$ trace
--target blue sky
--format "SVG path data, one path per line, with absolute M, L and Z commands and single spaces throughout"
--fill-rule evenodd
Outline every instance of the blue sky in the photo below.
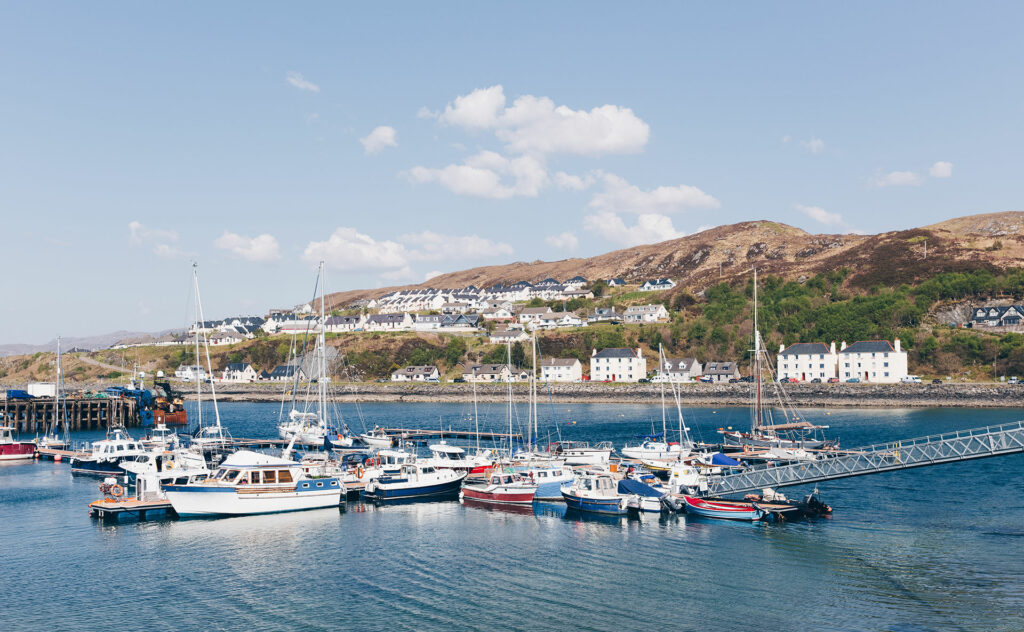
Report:
M 1019 3 L 649 3 L 400 3 L 360 6 L 350 3 L 5 3 L 0 3 L 0 203 L 3 219 L 6 299 L 0 310 L 0 342 L 42 342 L 55 336 L 179 327 L 188 322 L 189 261 L 199 260 L 206 315 L 217 317 L 291 305 L 309 298 L 317 258 L 327 258 L 329 291 L 421 281 L 433 273 L 492 263 L 592 255 L 632 244 L 658 241 L 718 224 L 757 219 L 784 221 L 813 232 L 882 231 L 922 225 L 970 213 L 1019 210 L 1024 62 L 1019 31 L 1024 11 Z

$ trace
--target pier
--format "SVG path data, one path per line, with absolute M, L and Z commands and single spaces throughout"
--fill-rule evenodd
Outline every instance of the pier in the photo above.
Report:
M 769 464 L 748 469 L 742 472 L 709 478 L 707 495 L 714 496 L 813 483 L 865 475 L 1024 452 L 1024 421 L 880 444 L 843 452 L 835 456 L 823 456 L 815 460 L 779 466 Z
M 137 403 L 132 398 L 72 397 L 61 399 L 56 418 L 58 422 L 63 421 L 65 413 L 68 427 L 70 431 L 91 430 L 103 430 L 113 426 L 133 427 L 141 424 Z M 31 399 L 5 399 L 2 407 L 4 424 L 15 427 L 18 432 L 29 433 L 39 433 L 49 429 L 55 419 L 55 400 L 51 398 L 35 398 Z
M 422 442 L 432 439 L 443 439 L 448 438 L 466 440 L 473 440 L 477 439 L 489 441 L 513 439 L 513 441 L 522 442 L 522 435 L 517 433 L 513 434 L 506 433 L 451 430 L 443 430 L 395 428 L 381 428 L 382 431 L 393 438 L 405 441 Z

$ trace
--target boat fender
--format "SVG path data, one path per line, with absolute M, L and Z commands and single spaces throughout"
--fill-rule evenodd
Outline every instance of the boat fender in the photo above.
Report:
M 123 494 L 124 491 L 122 486 L 116 484 L 111 486 L 109 491 L 110 495 L 116 498 L 120 498 Z
M 744 445 L 743 448 L 743 452 L 746 453 L 750 453 L 751 450 L 749 445 Z
M 356 471 L 356 475 L 358 479 L 362 479 L 365 472 L 363 468 L 361 467 L 357 467 Z

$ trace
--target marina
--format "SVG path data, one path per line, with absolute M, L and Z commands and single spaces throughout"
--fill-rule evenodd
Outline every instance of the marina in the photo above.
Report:
M 508 580 L 499 567 L 513 562 L 542 584 L 522 584 L 514 601 L 524 603 L 518 625 L 498 615 L 510 628 L 561 625 L 601 629 L 629 624 L 634 615 L 608 605 L 570 619 L 552 608 L 539 611 L 524 604 L 541 598 L 546 586 L 557 587 L 566 599 L 578 598 L 605 578 L 642 573 L 648 577 L 636 605 L 647 607 L 685 592 L 684 604 L 711 624 L 726 624 L 725 613 L 704 605 L 724 596 L 738 605 L 730 614 L 757 616 L 767 625 L 784 619 L 753 609 L 759 576 L 766 573 L 784 579 L 777 592 L 784 598 L 802 598 L 810 625 L 842 630 L 863 630 L 863 616 L 882 624 L 912 619 L 925 629 L 981 629 L 970 622 L 986 615 L 984 629 L 1013 630 L 1012 618 L 987 616 L 992 603 L 1013 610 L 1012 586 L 1024 586 L 1020 566 L 1001 553 L 1014 542 L 1024 510 L 1017 506 L 967 515 L 953 510 L 957 499 L 926 493 L 970 478 L 978 504 L 993 504 L 1004 486 L 1020 480 L 1021 455 L 1010 456 L 818 484 L 820 494 L 835 511 L 825 519 L 785 520 L 762 524 L 674 513 L 637 518 L 570 511 L 564 503 L 537 502 L 527 506 L 448 499 L 407 504 L 361 502 L 351 494 L 335 509 L 215 520 L 167 519 L 165 503 L 134 499 L 127 488 L 120 502 L 97 502 L 99 478 L 70 475 L 67 463 L 44 460 L 0 467 L 0 494 L 6 510 L 0 520 L 5 545 L 19 538 L 14 561 L 47 534 L 60 533 L 71 540 L 56 545 L 55 553 L 74 561 L 101 554 L 107 563 L 84 583 L 84 590 L 130 568 L 149 573 L 201 557 L 200 569 L 222 564 L 243 578 L 267 566 L 249 543 L 254 535 L 262 547 L 292 545 L 275 561 L 277 583 L 300 586 L 309 555 L 340 566 L 326 582 L 369 601 L 359 612 L 328 605 L 326 611 L 367 628 L 382 617 L 419 630 L 461 626 L 445 612 L 469 586 L 497 586 Z M 953 433 L 964 419 L 951 411 L 865 411 L 833 413 L 829 422 L 848 445 L 872 445 L 892 436 L 896 427 L 904 436 Z M 661 414 L 657 406 L 572 406 L 580 423 L 572 429 L 574 440 L 623 444 Z M 389 419 L 448 419 L 454 428 L 464 409 L 459 405 L 381 404 L 363 406 L 364 423 L 387 427 Z M 275 405 L 222 404 L 223 423 L 242 437 L 273 436 L 277 410 Z M 167 594 L 203 592 L 207 615 L 223 625 L 232 595 L 206 578 L 190 589 L 158 573 L 149 589 Z M 747 412 L 741 409 L 686 410 L 694 437 L 712 439 L 720 421 L 737 425 Z M 390 582 L 401 582 L 411 607 L 395 609 L 392 601 L 372 598 L 384 583 L 352 579 L 386 572 Z M 84 622 L 100 606 L 84 595 L 70 595 L 71 621 Z M 278 608 L 257 607 L 254 615 L 233 615 L 256 630 L 270 629 Z M 748 570 L 741 578 L 708 562 L 707 557 L 744 556 Z M 481 427 L 496 431 L 506 422 L 504 405 L 481 408 Z M 1002 411 L 972 411 L 971 418 L 993 427 L 1013 426 Z M 844 598 L 835 601 L 811 588 L 816 582 L 840 587 Z M 31 588 L 44 578 L 14 567 L 12 578 Z M 425 582 L 427 568 L 473 576 Z M 282 607 L 303 609 L 304 599 L 290 591 L 279 600 Z M 559 407 L 540 412 L 541 429 L 566 412 Z M 16 530 L 25 521 L 48 525 L 37 535 Z M 75 443 L 103 437 L 95 432 L 72 434 Z M 389 552 L 385 555 L 359 551 L 366 541 Z M 117 543 L 118 557 L 110 558 L 103 542 Z M 112 620 L 130 626 L 130 614 L 118 612 Z M 294 620 L 316 628 L 316 620 L 301 614 Z M 899 582 L 906 592 L 892 594 L 892 582 Z M 483 605 L 468 607 L 467 616 L 482 612 Z M 954 595 L 934 587 L 955 586 Z M 764 502 L 766 511 L 785 504 Z M 806 493 L 795 487 L 790 499 Z

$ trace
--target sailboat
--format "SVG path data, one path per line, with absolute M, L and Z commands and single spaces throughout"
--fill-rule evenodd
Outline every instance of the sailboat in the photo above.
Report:
M 748 433 L 719 427 L 718 433 L 722 435 L 724 445 L 748 448 L 778 448 L 784 450 L 797 450 L 818 449 L 834 445 L 836 441 L 826 441 L 821 431 L 829 427 L 814 424 L 797 418 L 788 402 L 784 391 L 779 383 L 774 379 L 770 380 L 775 388 L 783 420 L 775 424 L 771 410 L 767 407 L 763 393 L 764 373 L 766 365 L 768 377 L 772 379 L 772 372 L 763 347 L 758 326 L 757 271 L 754 267 L 753 310 L 753 332 L 754 336 L 753 365 L 754 396 L 752 401 L 751 418 L 751 429 Z
M 209 380 L 215 423 L 210 425 L 203 426 L 202 391 L 203 379 L 197 379 L 197 418 L 198 428 L 191 440 L 192 445 L 203 451 L 215 451 L 226 447 L 231 441 L 230 435 L 221 423 L 215 389 L 215 384 L 213 380 Z M 201 366 L 200 353 L 200 332 L 202 332 L 202 340 L 205 351 L 207 370 L 208 375 L 213 376 L 208 343 L 206 339 L 205 329 L 200 326 L 204 319 L 201 303 L 197 269 L 197 264 L 193 262 L 193 289 L 195 297 L 194 315 L 195 321 L 195 343 L 196 367 Z
M 62 407 L 63 380 L 61 345 L 61 337 L 57 336 L 56 376 L 55 393 L 52 418 L 49 426 L 43 435 L 35 439 L 35 443 L 38 448 L 56 449 L 60 450 L 67 449 L 69 442 L 66 406 Z M 59 422 L 63 432 L 58 435 L 57 430 Z
M 680 436 L 680 442 L 673 442 L 667 442 L 667 430 L 664 381 L 661 385 L 662 415 L 662 430 L 661 434 L 642 435 L 634 438 L 644 439 L 639 445 L 633 446 L 625 445 L 621 451 L 622 455 L 628 458 L 644 460 L 678 460 L 689 455 L 692 448 L 686 435 L 685 447 L 680 443 L 684 441 L 684 430 L 681 410 L 678 406 L 679 402 L 676 383 L 672 383 L 673 393 L 676 397 L 679 414 Z M 662 345 L 659 344 L 659 364 L 663 369 L 667 363 Z
M 317 287 L 319 294 L 320 312 L 314 350 L 317 377 L 316 382 L 317 388 L 316 411 L 295 409 L 295 394 L 297 390 L 301 363 L 296 367 L 292 392 L 292 408 L 289 412 L 287 420 L 281 420 L 278 425 L 278 433 L 280 438 L 301 444 L 315 446 L 324 446 L 325 438 L 329 438 L 332 446 L 347 447 L 352 446 L 352 439 L 329 425 L 328 420 L 327 389 L 328 380 L 327 373 L 326 347 L 325 280 L 324 261 L 320 261 L 317 281 Z

